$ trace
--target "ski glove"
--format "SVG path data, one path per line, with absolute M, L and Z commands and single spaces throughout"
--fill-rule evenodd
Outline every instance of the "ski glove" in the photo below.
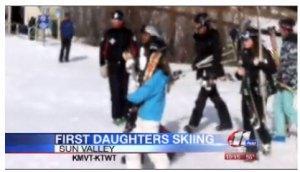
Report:
M 133 74 L 135 71 L 135 63 L 134 59 L 130 58 L 132 59 L 128 59 L 126 62 L 125 67 L 126 65 L 126 70 L 128 74 Z
M 126 51 L 122 53 L 122 56 L 126 63 L 125 64 L 126 70 L 128 74 L 133 74 L 135 71 L 135 61 L 132 54 L 129 52 Z
M 103 78 L 107 78 L 108 76 L 108 67 L 106 63 L 104 66 L 103 64 L 100 68 L 100 73 Z

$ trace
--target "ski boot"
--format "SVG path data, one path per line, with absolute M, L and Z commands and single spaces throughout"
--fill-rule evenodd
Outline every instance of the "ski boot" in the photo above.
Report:
M 126 133 L 128 133 L 132 131 L 136 126 L 136 125 L 129 122 L 127 122 L 125 126 L 125 128 L 123 132 Z
M 159 125 L 159 133 L 170 133 L 170 132 L 165 126 L 161 125 Z
M 113 119 L 113 123 L 118 126 L 119 126 L 125 123 L 126 121 L 127 120 L 123 117 L 121 118 L 117 118 Z
M 232 129 L 232 124 L 230 123 L 228 124 L 221 124 L 216 127 L 217 132 L 218 131 L 222 131 Z
M 126 157 L 124 154 L 121 158 L 121 162 L 122 164 L 126 164 Z M 141 154 L 141 163 L 144 164 L 144 154 Z
M 272 138 L 273 141 L 281 142 L 285 142 L 286 140 L 286 136 L 284 136 L 274 135 Z
M 261 127 L 261 125 L 259 119 L 256 117 L 252 117 L 250 120 L 251 124 L 252 124 L 254 129 L 257 130 Z
M 271 152 L 271 144 L 269 143 L 265 144 L 262 144 L 262 153 L 265 155 L 269 155 Z
M 127 115 L 127 119 L 124 131 L 122 132 L 126 133 L 131 132 L 136 126 L 137 115 L 138 107 L 131 105 L 130 104 L 130 108 L 128 110 Z
M 246 154 L 252 154 L 253 157 L 253 155 L 256 157 L 245 159 L 244 162 L 248 162 L 249 163 L 259 160 L 259 156 L 258 151 L 259 151 L 257 146 L 249 146 L 251 147 L 246 147 Z
M 184 131 L 186 131 L 188 133 L 194 133 L 196 131 L 197 127 L 191 125 L 187 125 L 184 127 Z

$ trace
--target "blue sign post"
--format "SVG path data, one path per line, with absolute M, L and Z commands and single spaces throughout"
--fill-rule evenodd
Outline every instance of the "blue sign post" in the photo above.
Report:
M 39 28 L 44 29 L 48 28 L 49 26 L 49 20 L 50 22 L 49 17 L 48 15 L 40 15 L 38 20 L 39 24 Z
M 49 26 L 49 21 L 50 23 L 49 15 L 43 14 L 44 15 L 40 15 L 38 18 L 38 24 L 39 28 L 43 30 L 43 45 L 45 45 L 45 40 L 46 42 L 45 38 L 46 36 L 45 29 L 47 29 Z

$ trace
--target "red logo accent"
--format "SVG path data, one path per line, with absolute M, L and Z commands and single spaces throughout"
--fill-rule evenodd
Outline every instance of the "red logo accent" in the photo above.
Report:
M 229 135 L 227 141 L 229 145 L 233 147 L 237 147 L 246 146 L 246 140 L 249 140 L 251 132 L 250 131 L 238 130 L 236 131 L 235 131 Z

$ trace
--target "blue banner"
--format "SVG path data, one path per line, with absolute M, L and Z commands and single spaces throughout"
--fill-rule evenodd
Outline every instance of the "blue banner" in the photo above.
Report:
M 228 148 L 227 137 L 223 135 L 203 134 L 172 133 L 171 133 L 5 133 L 5 152 L 8 153 L 88 153 L 111 152 L 117 153 L 138 152 L 136 153 L 145 152 L 212 152 L 223 151 Z

